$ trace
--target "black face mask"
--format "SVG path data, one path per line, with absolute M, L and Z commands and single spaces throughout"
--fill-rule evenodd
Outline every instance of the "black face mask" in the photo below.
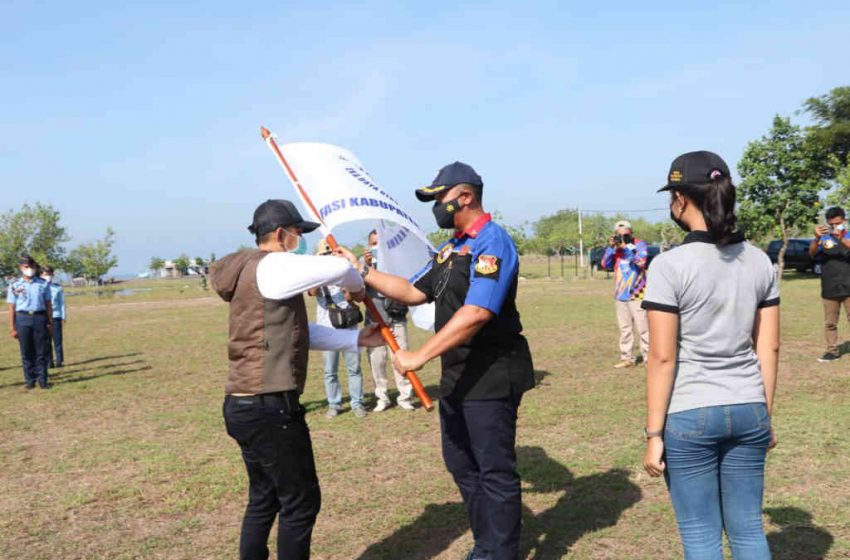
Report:
M 438 226 L 444 229 L 450 229 L 454 228 L 454 215 L 461 207 L 458 201 L 459 197 L 455 198 L 455 199 L 441 203 L 435 202 L 432 210 Z
M 670 211 L 670 219 L 679 227 L 686 232 L 690 232 L 690 227 L 684 222 L 680 219 L 675 217 L 673 209 L 671 204 Z

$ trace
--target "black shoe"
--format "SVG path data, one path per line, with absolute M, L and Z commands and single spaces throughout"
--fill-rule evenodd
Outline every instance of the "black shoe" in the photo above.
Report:
M 30 385 L 31 384 L 26 384 L 28 385 L 25 385 L 26 390 L 29 391 L 33 390 L 35 386 L 34 384 Z
M 55 368 L 63 368 L 64 366 L 64 364 L 62 363 L 57 363 L 55 366 Z
M 827 352 L 822 357 L 818 358 L 818 362 L 825 363 L 835 361 L 839 359 L 840 357 L 838 354 Z
M 40 389 L 45 390 L 51 389 L 52 388 L 52 384 L 48 383 L 47 384 L 39 385 Z

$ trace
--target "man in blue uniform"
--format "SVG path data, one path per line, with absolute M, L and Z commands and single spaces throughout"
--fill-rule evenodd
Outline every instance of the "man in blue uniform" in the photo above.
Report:
M 420 201 L 434 201 L 433 212 L 439 227 L 456 230 L 454 236 L 440 247 L 434 258 L 412 281 L 359 265 L 366 284 L 393 299 L 412 305 L 436 302 L 435 333 L 419 350 L 399 350 L 392 359 L 398 371 L 418 370 L 438 355 L 442 365 L 440 411 L 443 458 L 463 497 L 476 545 L 466 558 L 477 560 L 515 560 L 519 554 L 521 491 L 515 449 L 517 412 L 523 393 L 535 385 L 532 361 L 515 302 L 518 280 L 518 253 L 510 236 L 486 214 L 481 204 L 483 187 L 481 177 L 467 164 L 456 162 L 442 168 L 430 186 L 415 191 Z
M 7 300 L 10 307 L 10 326 L 11 336 L 19 341 L 26 388 L 31 390 L 37 382 L 42 389 L 48 389 L 47 354 L 47 342 L 51 326 L 52 312 L 48 283 L 35 275 L 37 265 L 33 258 L 25 254 L 18 260 L 22 277 L 11 283 L 8 289 Z
M 49 286 L 51 299 L 52 317 L 52 337 L 48 337 L 47 344 L 48 368 L 59 368 L 63 367 L 64 360 L 63 339 L 63 331 L 66 318 L 66 311 L 63 287 L 53 281 L 54 270 L 51 266 L 47 265 L 42 268 L 41 277 Z

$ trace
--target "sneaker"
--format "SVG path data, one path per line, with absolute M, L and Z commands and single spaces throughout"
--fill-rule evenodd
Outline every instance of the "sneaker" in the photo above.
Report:
M 398 401 L 397 403 L 398 407 L 406 411 L 413 411 L 415 410 L 415 406 L 411 403 L 408 401 Z
M 631 368 L 635 366 L 635 363 L 631 361 L 627 360 L 621 360 L 621 361 L 614 365 L 613 367 L 616 369 L 624 369 Z
M 365 418 L 368 414 L 368 413 L 365 408 L 361 407 L 356 407 L 352 409 L 353 414 L 357 417 L 360 418 Z
M 818 362 L 825 363 L 835 361 L 839 359 L 840 357 L 839 355 L 831 352 L 826 352 L 822 357 L 818 358 Z
M 390 403 L 383 401 L 379 401 L 377 405 L 373 408 L 373 412 L 382 412 L 388 409 L 390 405 Z
M 333 418 L 337 417 L 339 414 L 339 410 L 335 408 L 328 408 L 328 409 L 325 414 L 326 418 L 332 419 Z

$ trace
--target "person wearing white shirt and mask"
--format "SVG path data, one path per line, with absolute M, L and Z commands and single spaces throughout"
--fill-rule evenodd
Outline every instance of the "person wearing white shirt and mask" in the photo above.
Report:
M 229 333 L 228 354 L 230 365 L 223 410 L 228 434 L 240 445 L 249 480 L 249 502 L 243 519 L 240 543 L 240 559 L 268 559 L 268 537 L 275 518 L 279 515 L 277 546 L 278 558 L 309 559 L 312 530 L 322 502 L 304 406 L 298 402 L 306 381 L 309 349 L 341 351 L 356 351 L 359 346 L 370 347 L 384 344 L 375 328 L 347 331 L 309 324 L 303 293 L 318 286 L 335 285 L 347 290 L 356 301 L 365 298 L 364 283 L 358 272 L 343 258 L 303 255 L 306 244 L 301 235 L 316 229 L 318 224 L 304 221 L 293 204 L 285 200 L 268 200 L 257 208 L 249 230 L 255 237 L 259 249 L 233 253 L 216 262 L 211 269 L 211 286 L 229 305 Z
M 363 403 L 362 370 L 359 350 L 342 352 L 332 350 L 322 352 L 323 358 L 325 391 L 328 401 L 327 418 L 335 418 L 342 408 L 342 394 L 338 374 L 341 354 L 346 368 L 352 413 L 359 418 L 364 418 L 368 415 Z M 345 290 L 339 286 L 329 285 L 308 290 L 308 294 L 317 298 L 316 321 L 318 325 L 343 330 L 356 331 L 358 324 L 363 320 L 362 314 L 354 303 L 348 301 Z M 326 241 L 322 240 L 317 245 L 317 255 L 330 256 L 331 251 Z

